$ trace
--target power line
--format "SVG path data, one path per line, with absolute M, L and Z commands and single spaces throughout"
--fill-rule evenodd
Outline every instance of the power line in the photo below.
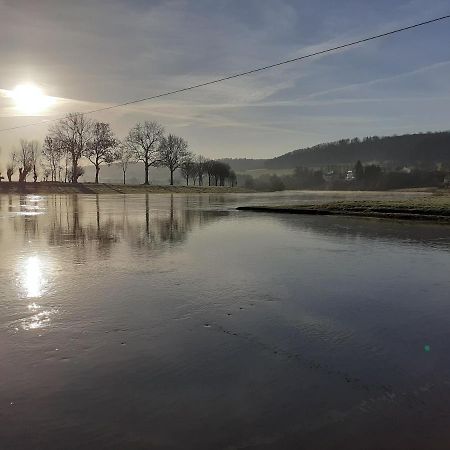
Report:
M 188 91 L 234 79 L 295 62 L 301 61 L 312 57 L 332 52 L 391 35 L 448 19 L 450 18 L 450 14 L 436 18 L 386 32 L 336 46 L 304 55 L 265 66 L 256 68 L 246 71 L 198 84 L 158 94 L 148 97 L 129 101 L 84 112 L 83 114 L 87 115 L 119 108 L 168 96 Z M 49 119 L 38 122 L 0 129 L 0 132 L 10 131 L 14 130 L 53 122 L 64 118 L 59 116 L 59 118 Z

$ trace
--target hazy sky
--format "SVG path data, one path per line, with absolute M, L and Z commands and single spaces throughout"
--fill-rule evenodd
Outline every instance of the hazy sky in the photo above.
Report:
M 41 118 L 54 117 L 70 111 L 83 111 L 179 88 L 296 56 L 441 15 L 450 13 L 449 1 L 414 0 L 410 1 L 380 0 L 197 0 L 193 1 L 109 0 L 0 0 L 0 128 L 37 121 L 35 117 L 19 117 L 6 93 L 20 83 L 33 82 L 41 86 L 47 94 L 59 98 L 58 103 Z M 111 122 L 120 138 L 135 121 L 158 120 L 169 130 L 188 139 L 192 151 L 211 157 L 271 157 L 297 148 L 344 137 L 399 134 L 407 132 L 450 129 L 450 20 L 335 53 L 213 86 L 94 116 Z M 3 158 L 21 137 L 43 139 L 47 125 L 0 133 Z

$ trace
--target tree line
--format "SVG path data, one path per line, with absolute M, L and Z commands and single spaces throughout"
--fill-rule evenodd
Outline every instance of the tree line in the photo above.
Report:
M 116 137 L 109 123 L 92 120 L 81 113 L 70 113 L 51 126 L 42 144 L 35 140 L 20 140 L 19 149 L 11 152 L 6 171 L 8 182 L 12 181 L 13 176 L 17 173 L 19 183 L 25 183 L 31 174 L 35 183 L 38 179 L 38 163 L 40 163 L 43 181 L 59 181 L 76 183 L 84 173 L 84 167 L 80 164 L 84 157 L 95 167 L 95 183 L 99 182 L 101 166 L 119 163 L 123 174 L 123 183 L 126 184 L 126 173 L 130 163 L 143 163 L 144 171 L 144 184 L 150 184 L 150 167 L 167 167 L 170 175 L 170 184 L 174 185 L 174 173 L 179 169 L 187 185 L 191 183 L 201 186 L 205 184 L 219 186 L 235 186 L 237 182 L 236 174 L 228 164 L 189 152 L 187 140 L 171 133 L 166 135 L 164 127 L 155 121 L 147 121 L 137 124 L 129 130 L 128 134 L 121 140 Z
M 439 187 L 445 184 L 450 172 L 450 164 L 442 164 L 432 170 L 419 168 L 411 168 L 399 166 L 391 169 L 375 164 L 363 164 L 359 159 L 354 165 L 342 166 L 329 166 L 327 170 L 317 169 L 301 166 L 295 168 L 291 173 L 281 174 L 267 173 L 255 178 L 247 174 L 240 175 L 240 184 L 247 188 L 262 191 L 303 190 L 383 190 L 422 187 Z

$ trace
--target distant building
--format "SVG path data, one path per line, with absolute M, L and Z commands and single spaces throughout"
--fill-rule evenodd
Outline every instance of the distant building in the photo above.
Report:
M 353 170 L 348 170 L 346 174 L 345 179 L 347 182 L 351 182 L 356 180 Z

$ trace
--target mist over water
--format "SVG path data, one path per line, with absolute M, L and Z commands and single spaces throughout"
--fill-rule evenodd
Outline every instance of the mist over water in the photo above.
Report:
M 450 441 L 450 361 L 447 354 L 450 335 L 450 235 L 448 226 L 336 217 L 274 215 L 235 211 L 236 205 L 309 203 L 330 200 L 330 193 L 279 194 L 198 195 L 0 196 L 0 370 L 0 448 L 11 449 L 149 449 L 270 449 L 274 448 L 445 449 Z

